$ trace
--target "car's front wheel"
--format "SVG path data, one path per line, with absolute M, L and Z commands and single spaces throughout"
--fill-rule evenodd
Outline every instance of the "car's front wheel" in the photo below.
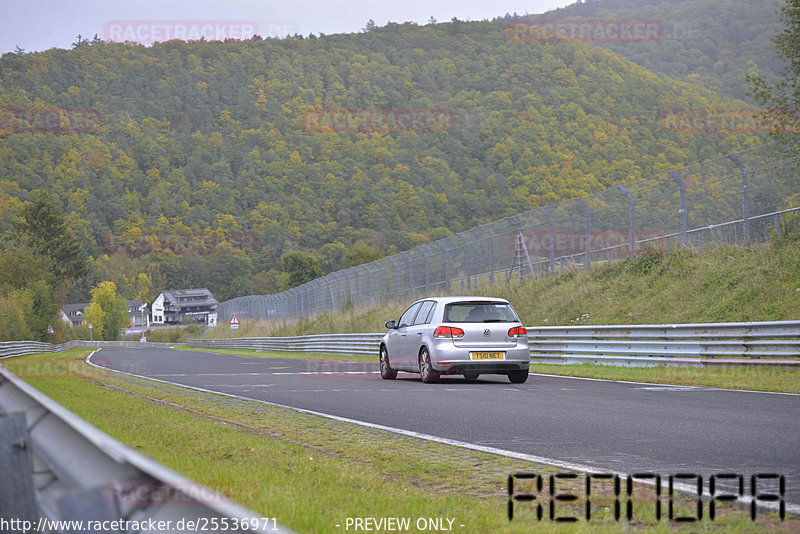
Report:
M 383 344 L 380 348 L 379 362 L 381 378 L 386 380 L 390 380 L 395 379 L 397 375 L 397 371 L 391 368 L 389 361 L 387 348 Z
M 431 363 L 429 353 L 427 347 L 422 347 L 419 356 L 419 366 L 422 382 L 427 383 L 435 382 L 440 378 L 440 373 L 434 370 Z
M 508 372 L 508 377 L 511 383 L 519 384 L 522 383 L 526 383 L 529 373 L 530 372 L 526 369 L 522 370 L 517 370 Z

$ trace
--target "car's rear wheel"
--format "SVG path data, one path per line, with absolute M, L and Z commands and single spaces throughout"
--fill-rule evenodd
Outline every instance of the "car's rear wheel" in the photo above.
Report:
M 529 372 L 526 368 L 525 370 L 517 370 L 508 372 L 508 377 L 511 383 L 519 384 L 526 382 L 529 374 Z
M 477 380 L 480 375 L 480 373 L 476 371 L 466 371 L 468 372 L 464 372 L 464 378 L 468 381 L 473 381 Z
M 395 379 L 397 375 L 397 371 L 391 368 L 389 361 L 388 354 L 386 347 L 382 345 L 380 349 L 379 361 L 381 378 L 386 380 L 390 380 Z
M 427 347 L 422 347 L 419 356 L 419 366 L 422 382 L 429 383 L 439 381 L 440 373 L 434 370 L 431 363 L 429 353 Z

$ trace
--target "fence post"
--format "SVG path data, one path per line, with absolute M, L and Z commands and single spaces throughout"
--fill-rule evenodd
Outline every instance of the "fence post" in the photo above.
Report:
M 673 180 L 677 182 L 679 186 L 680 198 L 681 232 L 681 245 L 685 247 L 687 244 L 687 220 L 685 196 L 685 182 L 676 175 L 675 171 L 666 171 Z
M 585 237 L 585 263 L 587 269 L 591 268 L 591 211 L 588 205 L 580 198 L 576 198 L 577 203 L 583 206 L 585 215 L 586 230 Z
M 625 194 L 629 201 L 629 224 L 630 252 L 629 254 L 631 257 L 635 255 L 636 244 L 635 233 L 635 199 L 631 193 L 622 185 L 618 185 L 617 188 L 621 190 Z
M 545 214 L 548 220 L 549 240 L 549 271 L 551 274 L 554 273 L 555 247 L 554 224 L 553 218 L 543 207 L 539 207 L 538 210 Z
M 526 261 L 530 270 L 532 277 L 535 277 L 535 272 L 528 253 L 521 224 L 515 215 L 507 217 L 514 225 L 516 229 L 515 234 L 515 251 L 507 277 L 507 282 L 513 274 L 514 265 L 517 260 L 519 261 L 519 274 L 520 280 L 523 280 L 523 274 L 524 268 L 523 261 Z
M 387 293 L 386 279 L 385 274 L 386 267 L 385 265 L 385 261 L 379 261 L 379 265 L 381 276 L 381 289 L 382 287 L 381 293 L 384 298 Z
M 494 284 L 495 267 L 494 260 L 494 235 L 489 225 L 485 225 L 486 230 L 489 237 L 489 251 L 490 283 Z
M 394 268 L 395 276 L 395 294 L 399 296 L 400 290 L 400 286 L 399 265 L 395 260 L 395 256 L 389 256 L 389 261 L 393 264 Z
M 449 252 L 447 248 L 443 245 L 444 240 L 439 240 L 434 243 L 441 249 L 444 262 L 444 286 L 445 294 L 449 296 L 450 294 L 450 286 L 449 263 Z
M 414 300 L 413 299 L 415 294 L 414 290 L 413 277 L 413 266 L 412 257 L 410 253 L 407 253 L 408 259 L 409 281 L 409 291 L 410 299 Z
M 424 247 L 419 248 L 420 253 L 423 255 L 424 259 L 425 283 L 424 288 L 425 286 L 425 292 L 424 297 L 428 296 L 430 292 L 429 283 L 429 257 Z
M 749 242 L 749 204 L 748 181 L 748 170 L 736 154 L 726 155 L 730 159 L 740 168 L 742 176 L 742 211 L 743 233 L 743 242 Z
M 469 271 L 470 264 L 469 245 L 465 237 L 460 233 L 456 235 L 461 239 L 464 244 L 465 262 L 464 270 L 467 283 L 467 290 L 469 291 L 471 288 L 471 284 L 470 269 Z
M 325 277 L 327 284 L 328 291 L 328 295 L 330 299 L 330 309 L 332 310 L 336 308 L 336 304 L 333 292 L 332 283 L 328 280 L 328 276 L 336 281 L 336 275 L 334 271 L 327 276 Z

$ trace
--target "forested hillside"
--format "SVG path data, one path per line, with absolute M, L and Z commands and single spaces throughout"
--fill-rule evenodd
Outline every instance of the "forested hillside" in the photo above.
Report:
M 69 300 L 88 299 L 88 290 L 102 280 L 113 280 L 124 297 L 147 297 L 165 287 L 209 287 L 220 301 L 239 295 L 279 291 L 292 283 L 281 259 L 288 251 L 314 258 L 326 273 L 515 213 L 752 146 L 760 140 L 744 134 L 664 131 L 658 120 L 664 110 L 738 108 L 744 105 L 695 86 L 666 80 L 599 47 L 573 42 L 521 42 L 510 38 L 507 24 L 455 21 L 424 26 L 392 24 L 358 34 L 224 42 L 171 42 L 147 46 L 80 40 L 72 50 L 4 54 L 0 60 L 0 107 L 5 113 L 0 140 L 0 229 L 8 236 L 32 190 L 46 189 L 56 198 L 89 264 L 89 275 L 69 289 Z M 20 124 L 19 114 L 52 108 L 69 111 L 75 122 L 54 129 Z M 0 273 L 0 287 L 6 296 L 13 284 Z
M 778 12 L 785 0 L 728 0 L 708 1 L 686 0 L 585 0 L 563 8 L 528 17 L 514 17 L 510 15 L 494 20 L 511 24 L 528 20 L 566 20 L 578 22 L 585 20 L 650 20 L 662 24 L 657 38 L 646 42 L 633 39 L 611 39 L 604 43 L 601 39 L 589 39 L 592 43 L 610 50 L 659 74 L 716 90 L 722 94 L 744 99 L 747 94 L 746 75 L 759 74 L 772 84 L 778 78 L 784 66 L 777 55 L 772 39 L 781 28 Z

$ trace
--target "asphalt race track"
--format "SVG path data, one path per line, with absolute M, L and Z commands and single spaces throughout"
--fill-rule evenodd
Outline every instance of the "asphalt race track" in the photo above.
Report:
M 503 376 L 486 375 L 471 384 L 459 377 L 446 377 L 436 384 L 423 384 L 417 375 L 401 373 L 395 381 L 381 380 L 375 363 L 256 358 L 164 349 L 135 349 L 105 348 L 93 355 L 92 364 L 165 381 L 474 444 L 548 458 L 559 462 L 621 473 L 654 473 L 665 477 L 681 473 L 702 475 L 705 482 L 711 474 L 729 473 L 745 475 L 745 497 L 750 495 L 750 475 L 763 473 L 785 475 L 787 511 L 798 513 L 800 502 L 800 395 L 778 394 L 531 375 L 525 384 L 513 385 Z M 762 488 L 778 492 L 775 484 Z

